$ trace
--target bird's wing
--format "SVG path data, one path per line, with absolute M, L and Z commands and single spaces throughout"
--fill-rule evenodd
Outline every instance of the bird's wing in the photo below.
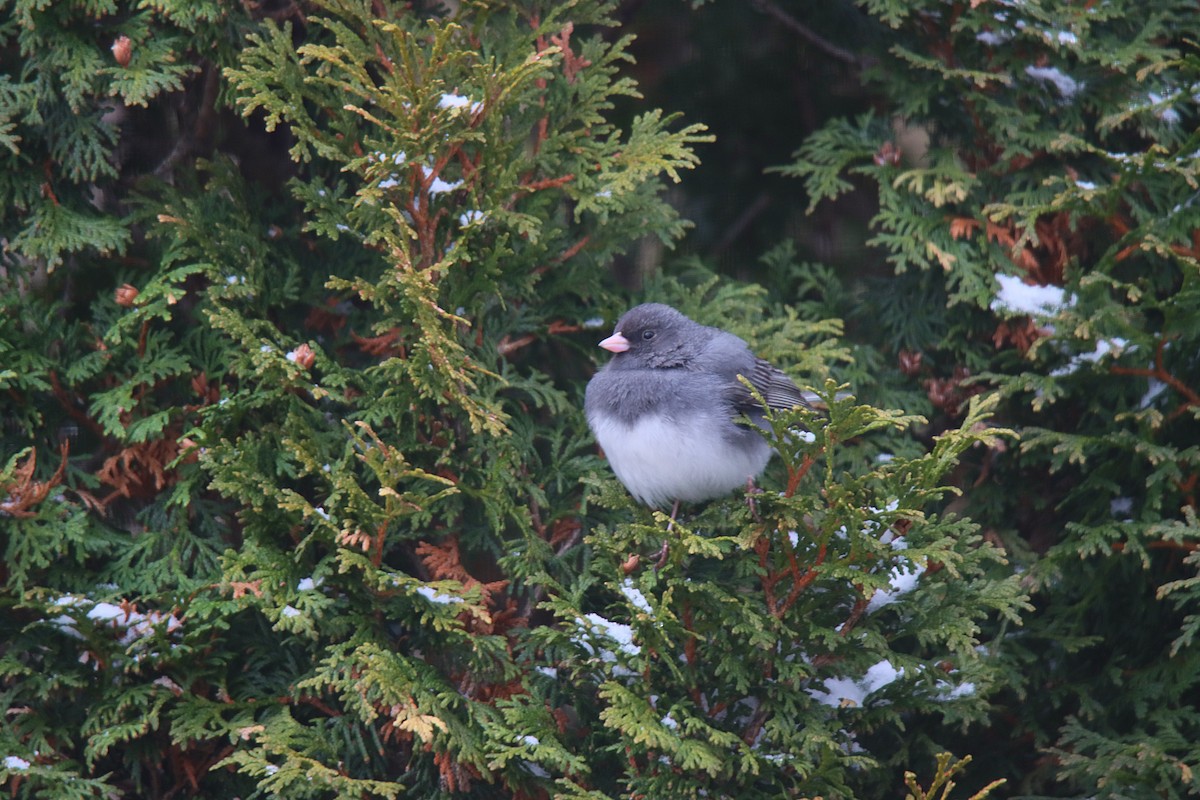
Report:
M 767 407 L 773 410 L 788 410 L 798 406 L 812 410 L 812 406 L 805 398 L 802 392 L 784 372 L 763 359 L 756 357 L 748 374 L 743 373 L 749 382 L 762 397 Z M 739 381 L 734 392 L 734 403 L 740 411 L 762 411 L 762 405 L 746 387 Z

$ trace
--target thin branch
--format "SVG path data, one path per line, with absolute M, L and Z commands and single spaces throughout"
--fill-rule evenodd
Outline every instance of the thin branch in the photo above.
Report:
M 1200 394 L 1167 370 L 1164 365 L 1164 352 L 1168 337 L 1163 337 L 1158 341 L 1155 353 L 1153 369 L 1114 366 L 1110 367 L 1110 372 L 1115 374 L 1154 378 L 1169 386 L 1187 399 L 1182 405 L 1169 415 L 1166 419 L 1171 420 L 1185 413 L 1186 409 L 1195 406 L 1200 406 Z
M 817 34 L 770 0 L 751 0 L 751 4 L 759 11 L 773 18 L 819 50 L 833 58 L 861 70 L 866 65 L 866 60 L 854 53 L 830 42 Z
M 765 191 L 760 193 L 752 203 L 748 205 L 733 223 L 728 227 L 711 251 L 714 256 L 724 253 L 749 227 L 751 223 L 771 205 L 771 196 Z

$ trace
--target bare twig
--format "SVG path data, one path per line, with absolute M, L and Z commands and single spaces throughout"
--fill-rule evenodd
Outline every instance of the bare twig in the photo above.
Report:
M 827 55 L 833 58 L 861 70 L 866 65 L 865 60 L 856 54 L 834 44 L 823 38 L 789 14 L 770 0 L 751 0 L 751 4 L 758 10 L 774 19 L 815 47 Z
M 1164 365 L 1164 350 L 1168 341 L 1168 337 L 1161 337 L 1157 343 L 1154 359 L 1154 365 L 1152 369 L 1115 366 L 1110 367 L 1110 372 L 1114 374 L 1154 378 L 1169 386 L 1185 398 L 1185 401 L 1166 418 L 1172 420 L 1186 412 L 1189 407 L 1200 406 L 1200 394 L 1166 369 Z
M 754 201 L 747 206 L 738 217 L 726 230 L 713 248 L 713 255 L 720 255 L 726 250 L 742 235 L 755 219 L 771 205 L 771 196 L 765 191 L 759 194 Z

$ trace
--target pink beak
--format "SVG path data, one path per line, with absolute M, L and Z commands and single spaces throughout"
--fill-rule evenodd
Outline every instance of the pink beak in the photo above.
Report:
M 606 349 L 614 353 L 621 353 L 627 351 L 630 347 L 629 341 L 619 332 L 618 332 L 598 343 L 599 347 Z

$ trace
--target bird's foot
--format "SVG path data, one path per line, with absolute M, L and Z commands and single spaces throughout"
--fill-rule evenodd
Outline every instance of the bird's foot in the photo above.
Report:
M 656 555 L 656 559 L 654 565 L 654 569 L 656 572 L 664 566 L 667 560 L 669 552 L 669 541 L 665 538 L 659 551 Z
M 758 504 L 755 502 L 754 495 L 758 494 L 762 494 L 762 489 L 755 486 L 752 477 L 746 478 L 746 503 L 750 508 L 750 516 L 753 517 L 755 522 L 762 522 L 762 518 L 758 513 Z
M 747 478 L 746 501 L 752 515 L 756 522 L 761 523 L 762 519 L 758 511 L 754 495 L 762 493 L 762 490 L 755 486 L 753 478 Z
M 660 551 L 657 555 L 654 567 L 655 571 L 659 570 L 665 565 L 669 552 L 669 540 L 664 538 Z M 680 503 L 677 499 L 673 504 L 670 517 L 666 531 L 669 535 L 673 528 L 679 508 Z

